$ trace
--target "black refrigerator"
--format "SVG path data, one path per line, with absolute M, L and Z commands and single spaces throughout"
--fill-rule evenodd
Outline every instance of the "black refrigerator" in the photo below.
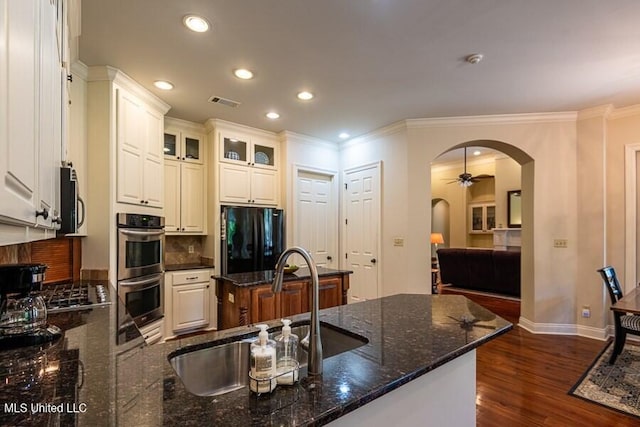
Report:
M 285 250 L 284 213 L 282 209 L 247 207 L 223 206 L 221 214 L 221 270 L 223 275 L 235 273 L 269 270 L 273 270 L 280 255 Z

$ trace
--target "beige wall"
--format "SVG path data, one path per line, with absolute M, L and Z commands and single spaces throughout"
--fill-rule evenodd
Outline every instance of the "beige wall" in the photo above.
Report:
M 425 291 L 422 286 L 429 274 L 428 264 L 431 202 L 431 162 L 440 154 L 460 144 L 473 141 L 475 145 L 484 145 L 502 151 L 519 162 L 524 163 L 522 187 L 529 199 L 523 196 L 523 209 L 530 208 L 531 214 L 524 214 L 523 235 L 523 317 L 532 323 L 575 324 L 577 207 L 576 188 L 576 135 L 575 114 L 552 114 L 421 120 L 406 121 L 406 131 L 397 125 L 365 138 L 361 143 L 346 147 L 342 150 L 344 168 L 373 161 L 383 161 L 383 253 L 382 260 L 384 293 Z M 405 236 L 405 248 L 392 248 L 393 235 Z M 565 249 L 553 248 L 553 239 L 568 239 L 569 247 Z
M 410 170 L 406 131 L 402 125 L 385 130 L 362 141 L 349 143 L 342 147 L 341 152 L 342 171 L 359 166 L 382 161 L 381 174 L 381 228 L 379 262 L 380 273 L 379 280 L 382 296 L 400 293 L 430 293 L 430 254 L 429 250 L 430 199 L 423 193 L 413 192 L 418 191 L 409 180 Z M 411 206 L 413 202 L 424 203 L 429 209 L 420 209 L 421 212 L 429 211 L 426 216 L 419 218 L 428 225 L 427 230 L 413 231 L 409 222 Z M 394 246 L 392 240 L 397 237 L 404 238 L 405 246 Z M 419 242 L 417 249 L 411 247 L 409 242 Z M 415 271 L 412 271 L 409 262 L 416 262 Z

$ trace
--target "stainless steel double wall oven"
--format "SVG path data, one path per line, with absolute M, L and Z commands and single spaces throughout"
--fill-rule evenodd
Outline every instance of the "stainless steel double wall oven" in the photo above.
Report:
M 162 318 L 164 302 L 163 292 L 164 284 L 164 247 L 165 243 L 164 226 L 164 218 L 150 215 L 119 213 L 117 217 L 118 231 L 118 294 L 138 327 L 143 326 Z M 122 318 L 119 323 L 123 326 Z

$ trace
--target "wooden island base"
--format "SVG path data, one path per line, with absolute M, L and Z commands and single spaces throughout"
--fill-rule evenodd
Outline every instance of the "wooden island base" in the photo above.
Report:
M 259 281 L 249 273 L 232 274 L 225 276 L 216 277 L 216 293 L 218 300 L 218 330 L 258 323 L 270 320 L 288 317 L 310 311 L 311 280 L 301 269 L 301 272 L 287 277 L 284 282 L 282 292 L 275 294 L 271 292 L 271 279 L 273 272 L 255 272 L 260 276 Z M 319 301 L 321 309 L 346 304 L 349 285 L 349 276 L 351 272 L 338 270 L 320 269 Z

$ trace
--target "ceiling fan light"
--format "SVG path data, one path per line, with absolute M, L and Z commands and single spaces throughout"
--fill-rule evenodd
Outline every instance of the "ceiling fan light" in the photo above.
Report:
M 469 187 L 474 184 L 473 183 L 473 182 L 469 180 L 460 180 L 459 183 L 460 186 L 463 187 Z

